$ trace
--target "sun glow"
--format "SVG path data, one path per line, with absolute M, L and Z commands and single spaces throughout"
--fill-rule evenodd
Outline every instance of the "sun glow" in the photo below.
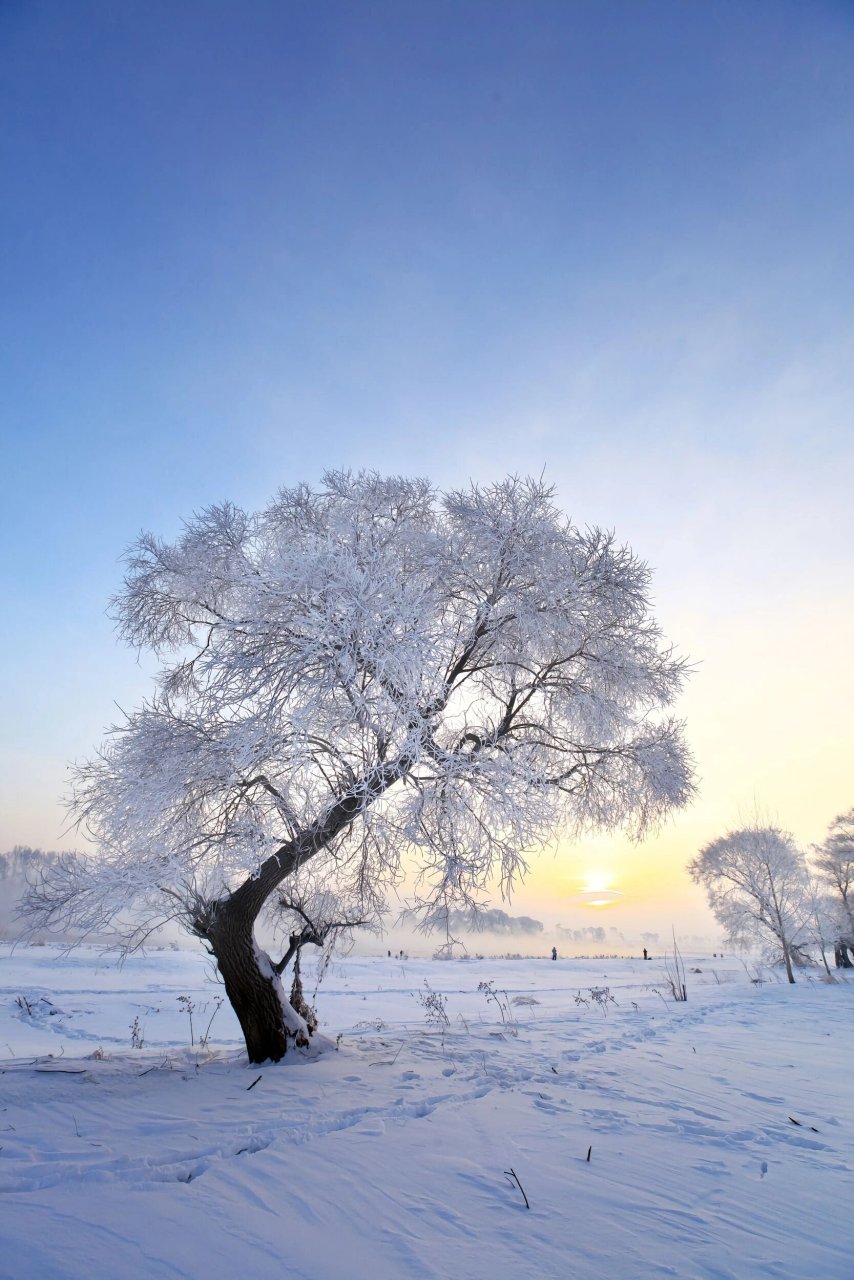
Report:
M 608 890 L 595 890 L 597 891 L 583 892 L 576 895 L 575 902 L 580 905 L 595 907 L 604 907 L 609 906 L 616 902 L 621 900 L 622 896 L 618 891 Z
M 588 874 L 583 881 L 583 886 L 574 896 L 575 904 L 594 907 L 606 907 L 620 900 L 622 896 L 620 892 L 611 888 L 614 876 L 608 871 L 597 870 Z
M 609 872 L 597 871 L 587 875 L 581 888 L 581 891 L 587 894 L 601 894 L 610 891 L 611 887 L 612 877 Z

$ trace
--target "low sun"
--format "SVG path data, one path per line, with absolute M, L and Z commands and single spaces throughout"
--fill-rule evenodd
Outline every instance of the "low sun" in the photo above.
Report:
M 607 873 L 597 872 L 586 876 L 582 889 L 583 892 L 588 893 L 604 892 L 610 889 L 611 885 L 611 878 Z
M 596 907 L 603 907 L 608 906 L 619 900 L 622 895 L 611 887 L 612 877 L 606 872 L 597 871 L 589 874 L 585 878 L 583 886 L 576 899 L 580 904 Z

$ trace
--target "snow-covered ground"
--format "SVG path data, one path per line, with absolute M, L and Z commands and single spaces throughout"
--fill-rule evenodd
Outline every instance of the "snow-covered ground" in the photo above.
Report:
M 504 1279 L 640 1280 L 651 1276 L 849 1280 L 854 1276 L 854 1092 L 851 1087 L 854 982 L 753 983 L 737 959 L 688 959 L 688 1004 L 665 1000 L 662 965 L 654 960 L 499 960 L 441 961 L 352 958 L 334 964 L 317 992 L 327 1052 L 307 1057 L 295 1051 L 279 1066 L 248 1066 L 231 1010 L 219 1008 L 200 951 L 166 951 L 133 958 L 121 970 L 105 967 L 95 952 L 1 947 L 0 972 L 0 1276 L 11 1280 L 172 1277 L 236 1280 L 281 1276 L 303 1280 Z M 441 1030 L 417 997 L 443 995 L 450 1026 Z M 213 1015 L 207 1048 L 190 1047 L 189 1017 L 180 996 L 190 997 L 196 1042 Z M 492 982 L 502 1007 L 477 988 Z M 602 1011 L 589 989 L 610 992 Z

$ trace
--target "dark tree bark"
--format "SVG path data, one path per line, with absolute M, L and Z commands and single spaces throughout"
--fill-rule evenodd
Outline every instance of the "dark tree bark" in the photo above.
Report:
M 245 881 L 229 897 L 203 906 L 197 911 L 193 931 L 207 942 L 217 962 L 228 998 L 241 1022 L 250 1062 L 279 1061 L 285 1055 L 289 1035 L 299 1043 L 305 1023 L 287 1000 L 279 977 L 292 952 L 278 964 L 259 965 L 260 952 L 254 941 L 254 923 L 267 899 L 297 866 L 301 866 L 333 840 L 392 785 L 407 775 L 414 760 L 406 753 L 393 761 L 376 763 L 352 789 L 339 797 L 318 821 L 266 859 L 255 876 Z M 296 954 L 301 944 L 312 937 L 294 939 Z M 294 1015 L 290 1029 L 287 1024 L 287 1009 Z
M 271 963 L 267 974 L 262 971 L 254 938 L 254 914 L 234 904 L 234 898 L 217 905 L 204 932 L 224 982 L 226 993 L 240 1022 L 250 1062 L 280 1061 L 287 1051 L 288 1031 L 285 1020 L 284 995 L 279 977 Z
M 792 962 L 789 945 L 783 936 L 781 940 L 785 967 L 789 984 L 795 984 Z

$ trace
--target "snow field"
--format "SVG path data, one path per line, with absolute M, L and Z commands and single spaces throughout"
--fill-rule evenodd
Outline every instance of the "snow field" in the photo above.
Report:
M 352 958 L 334 964 L 317 993 L 323 1039 L 308 1056 L 294 1052 L 280 1065 L 248 1066 L 230 1008 L 215 1013 L 208 1050 L 190 1049 L 188 1021 L 177 996 L 191 997 L 198 1036 L 218 995 L 198 952 L 164 952 L 131 959 L 122 970 L 100 968 L 92 951 L 63 957 L 47 947 L 0 951 L 0 1276 L 24 1280 L 46 1277 L 264 1277 L 331 1278 L 623 1278 L 852 1280 L 854 1251 L 850 1059 L 853 985 L 751 983 L 738 961 L 688 960 L 689 1003 L 676 1005 L 648 988 L 663 976 L 660 963 L 625 960 L 481 960 L 445 962 Z M 425 980 L 444 997 L 450 1027 L 429 1025 L 417 995 Z M 477 983 L 492 982 L 506 1005 L 507 1026 Z M 616 1000 L 603 1015 L 589 990 L 607 986 Z M 134 1016 L 145 1029 L 143 1049 L 129 1047 Z M 531 1207 L 505 1172 L 513 1169 Z

